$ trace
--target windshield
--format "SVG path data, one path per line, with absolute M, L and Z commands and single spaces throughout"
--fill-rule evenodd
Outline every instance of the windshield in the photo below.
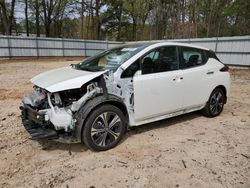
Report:
M 122 64 L 136 54 L 147 46 L 148 45 L 144 45 L 140 44 L 142 45 L 128 45 L 115 48 L 107 50 L 99 54 L 89 58 L 82 62 L 76 66 L 77 69 L 89 71 L 94 72 L 108 70 L 114 71 Z

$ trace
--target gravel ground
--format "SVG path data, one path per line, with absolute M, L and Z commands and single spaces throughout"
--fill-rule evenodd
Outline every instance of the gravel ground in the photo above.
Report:
M 188 114 L 135 128 L 127 133 L 121 143 L 114 149 L 104 152 L 95 152 L 88 150 L 83 144 L 65 144 L 52 141 L 40 143 L 29 139 L 29 135 L 22 126 L 19 108 L 23 96 L 29 94 L 32 90 L 32 85 L 28 80 L 35 75 L 46 70 L 78 62 L 80 60 L 50 59 L 40 61 L 36 60 L 0 61 L 0 187 L 97 187 L 200 187 L 242 187 L 246 188 L 250 187 L 250 70 L 232 69 L 232 88 L 231 95 L 222 114 L 218 117 L 211 119 L 204 117 L 198 112 Z

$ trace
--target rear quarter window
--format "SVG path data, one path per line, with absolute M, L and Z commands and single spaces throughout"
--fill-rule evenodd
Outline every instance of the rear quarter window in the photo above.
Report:
M 213 58 L 221 62 L 217 56 L 216 55 L 214 51 L 210 50 L 208 52 L 207 50 L 207 54 L 206 52 L 208 58 Z
M 186 47 L 182 47 L 182 54 L 183 64 L 183 68 L 188 68 L 195 67 L 200 65 L 204 65 L 207 61 L 207 55 L 205 51 L 201 49 Z

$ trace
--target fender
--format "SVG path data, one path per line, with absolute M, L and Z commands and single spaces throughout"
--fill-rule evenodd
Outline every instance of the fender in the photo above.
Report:
M 81 141 L 82 139 L 82 131 L 86 120 L 92 111 L 97 107 L 101 105 L 106 103 L 115 105 L 124 113 L 125 117 L 126 117 L 128 113 L 127 110 L 126 106 L 122 100 L 118 97 L 114 95 L 108 94 L 108 96 L 102 95 L 94 97 L 87 101 L 86 104 L 81 107 L 74 115 L 74 119 L 78 120 L 77 121 L 74 133 L 74 137 L 78 140 Z

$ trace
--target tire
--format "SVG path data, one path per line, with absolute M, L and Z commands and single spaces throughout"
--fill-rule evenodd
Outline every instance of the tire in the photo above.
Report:
M 94 110 L 87 119 L 82 132 L 82 139 L 85 145 L 91 149 L 95 151 L 103 151 L 108 150 L 116 146 L 122 138 L 124 134 L 125 130 L 125 117 L 122 111 L 118 108 L 112 105 L 103 105 Z
M 208 117 L 215 117 L 219 115 L 223 110 L 223 109 L 225 102 L 226 96 L 225 98 L 225 93 L 219 88 L 215 88 L 211 94 L 208 101 L 206 105 L 202 111 L 203 115 L 207 116 Z

